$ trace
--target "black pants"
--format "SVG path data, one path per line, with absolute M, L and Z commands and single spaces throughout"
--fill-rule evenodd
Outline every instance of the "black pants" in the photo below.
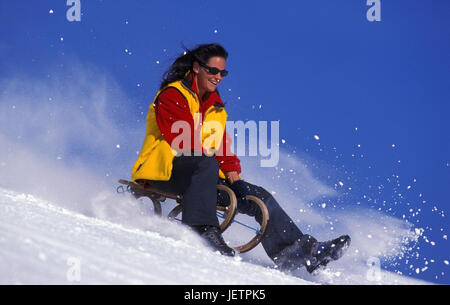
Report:
M 173 161 L 173 167 L 171 177 L 169 181 L 148 181 L 149 185 L 165 192 L 183 195 L 182 216 L 182 222 L 187 225 L 213 225 L 218 226 L 219 224 L 216 214 L 217 194 L 217 186 L 219 166 L 217 160 L 213 157 L 208 157 L 204 156 L 183 156 L 175 157 Z
M 182 222 L 187 225 L 219 225 L 216 213 L 216 206 L 218 202 L 225 205 L 228 203 L 219 201 L 228 200 L 228 196 L 218 196 L 216 184 L 220 183 L 227 184 L 218 178 L 219 165 L 214 157 L 200 156 L 181 156 L 174 158 L 173 163 L 172 175 L 169 181 L 147 181 L 150 185 L 164 192 L 183 194 L 182 217 Z M 269 220 L 265 235 L 261 241 L 263 247 L 270 258 L 276 263 L 299 263 L 308 256 L 312 245 L 316 241 L 312 236 L 302 233 L 270 193 L 262 187 L 245 182 L 248 187 L 249 195 L 253 195 L 261 199 L 267 207 L 269 214 Z M 238 200 L 237 207 L 239 212 L 254 217 L 257 222 L 261 224 L 262 216 L 260 209 L 256 204 L 250 201 Z

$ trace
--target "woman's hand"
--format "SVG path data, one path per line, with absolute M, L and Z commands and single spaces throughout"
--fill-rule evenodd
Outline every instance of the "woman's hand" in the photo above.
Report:
M 225 175 L 226 178 L 230 184 L 232 184 L 236 181 L 240 180 L 239 174 L 235 171 L 230 171 L 232 172 L 226 172 Z

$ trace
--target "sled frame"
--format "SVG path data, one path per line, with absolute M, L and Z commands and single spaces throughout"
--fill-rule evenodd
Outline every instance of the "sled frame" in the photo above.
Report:
M 165 201 L 168 198 L 174 200 L 178 203 L 168 214 L 168 219 L 175 219 L 182 211 L 182 195 L 166 193 L 159 190 L 144 183 L 138 183 L 120 179 L 119 182 L 121 185 L 117 188 L 117 192 L 121 193 L 125 192 L 129 192 L 137 199 L 143 197 L 147 197 L 152 201 L 154 208 L 155 215 L 162 216 L 162 208 L 161 203 Z M 249 195 L 248 194 L 247 199 L 256 203 L 262 212 L 262 222 L 259 230 L 256 230 L 256 235 L 247 243 L 233 248 L 240 253 L 248 252 L 258 245 L 265 234 L 269 219 L 269 213 L 263 201 L 255 196 Z M 217 205 L 217 210 L 223 212 L 223 216 L 224 220 L 220 223 L 220 228 L 223 233 L 234 222 L 234 218 L 237 213 L 237 200 L 233 191 L 227 185 L 218 184 L 217 189 L 226 192 L 230 200 L 230 204 L 226 206 Z M 126 185 L 126 190 L 122 187 Z

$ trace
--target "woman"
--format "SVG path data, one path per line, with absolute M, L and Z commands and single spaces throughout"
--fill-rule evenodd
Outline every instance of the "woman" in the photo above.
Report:
M 200 234 L 212 248 L 225 255 L 234 256 L 234 250 L 227 245 L 222 238 L 216 213 L 218 198 L 216 186 L 218 182 L 228 184 L 238 197 L 238 212 L 255 217 L 256 221 L 261 222 L 262 216 L 256 204 L 245 199 L 246 195 L 254 195 L 263 200 L 269 211 L 269 221 L 265 235 L 261 242 L 269 257 L 282 269 L 291 270 L 305 266 L 309 272 L 339 258 L 350 243 L 350 238 L 346 235 L 327 242 L 319 242 L 310 235 L 303 234 L 279 205 L 271 194 L 261 187 L 248 183 L 240 178 L 241 169 L 239 159 L 226 149 L 232 143 L 225 130 L 226 112 L 218 92 L 217 87 L 228 73 L 226 69 L 227 52 L 220 44 L 204 44 L 187 51 L 176 60 L 164 75 L 159 91 L 149 109 L 146 134 L 142 149 L 132 171 L 132 180 L 138 183 L 145 183 L 162 191 L 183 195 L 182 222 Z

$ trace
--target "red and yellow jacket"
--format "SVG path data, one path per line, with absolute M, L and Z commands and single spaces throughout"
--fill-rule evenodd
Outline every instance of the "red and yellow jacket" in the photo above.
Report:
M 232 142 L 225 130 L 227 115 L 222 101 L 217 91 L 206 95 L 203 101 L 199 96 L 193 73 L 188 73 L 184 79 L 171 83 L 157 93 L 153 102 L 150 106 L 146 120 L 147 124 L 146 134 L 142 148 L 132 170 L 132 180 L 135 181 L 139 179 L 168 181 L 171 177 L 173 157 L 181 152 L 216 152 L 214 156 L 219 164 L 219 176 L 224 179 L 224 173 L 232 171 L 241 172 L 240 162 L 238 158 L 228 150 Z M 186 143 L 182 142 L 176 150 L 172 146 L 183 130 L 172 131 L 173 124 L 179 121 L 185 122 L 190 126 L 191 136 L 190 147 L 185 147 Z M 194 145 L 200 142 L 199 148 Z

